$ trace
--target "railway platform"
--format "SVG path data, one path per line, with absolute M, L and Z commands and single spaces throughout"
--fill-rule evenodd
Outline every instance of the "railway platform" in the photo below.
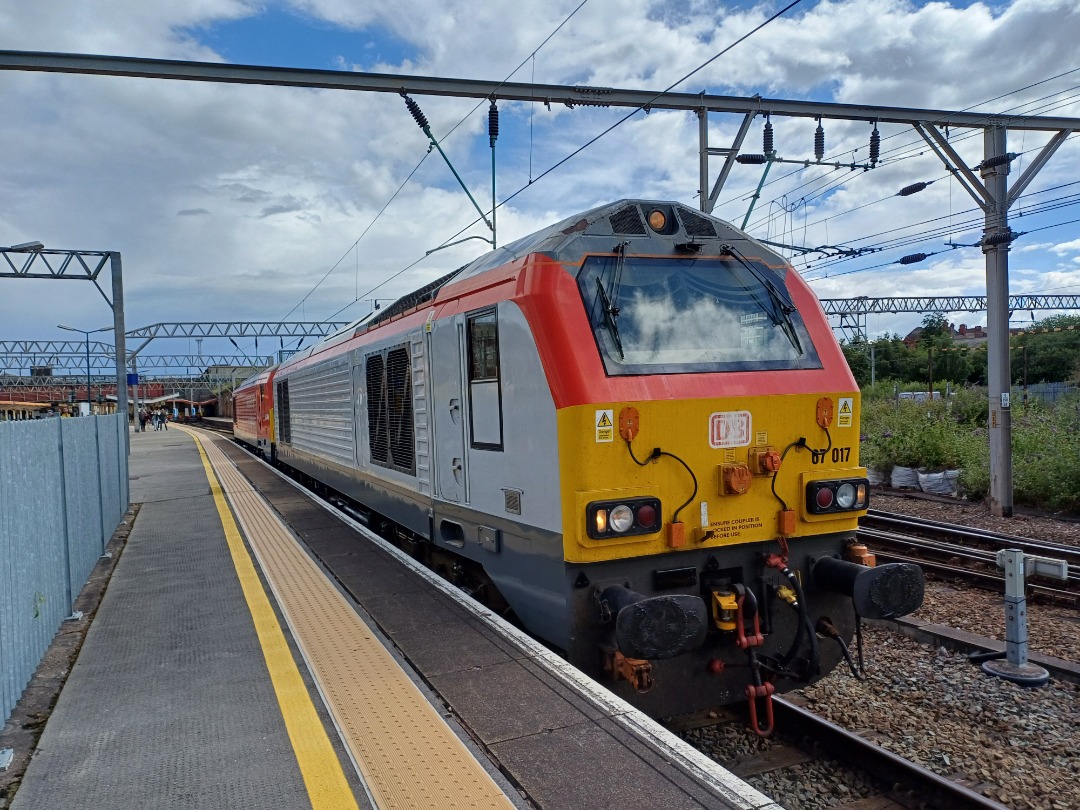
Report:
M 12 804 L 13 810 L 66 807 L 305 808 L 733 808 L 779 810 L 778 806 L 604 690 L 550 652 L 224 438 L 175 425 L 170 431 L 141 433 L 131 441 L 131 499 L 142 505 L 97 613 Z

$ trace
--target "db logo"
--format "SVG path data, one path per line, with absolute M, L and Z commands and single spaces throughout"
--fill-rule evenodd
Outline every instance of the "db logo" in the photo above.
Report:
M 737 411 L 735 412 L 719 412 L 711 414 L 709 425 L 709 443 L 712 448 L 729 448 L 747 446 L 751 443 L 751 414 L 747 411 Z

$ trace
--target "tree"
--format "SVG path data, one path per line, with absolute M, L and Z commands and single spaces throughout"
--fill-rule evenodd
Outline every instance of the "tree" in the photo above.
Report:
M 857 339 L 851 343 L 841 342 L 841 347 L 857 385 L 861 388 L 868 386 L 871 380 L 870 346 L 865 340 Z
M 1075 369 L 1080 358 L 1080 316 L 1062 315 L 1044 319 L 1022 334 L 1014 336 L 1011 341 L 1014 348 L 1012 359 L 1012 376 L 1014 383 L 1019 384 L 1024 380 L 1026 363 L 1026 376 L 1029 383 L 1066 381 Z
M 922 332 L 920 340 L 947 337 L 950 335 L 950 327 L 944 315 L 940 313 L 927 313 L 922 320 Z

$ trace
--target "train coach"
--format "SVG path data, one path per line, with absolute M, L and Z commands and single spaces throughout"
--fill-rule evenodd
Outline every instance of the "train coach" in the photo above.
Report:
M 902 616 L 922 603 L 922 571 L 908 564 L 879 565 L 854 541 L 858 518 L 868 508 L 869 486 L 859 462 L 859 392 L 816 298 L 782 257 L 727 223 L 673 202 L 624 200 L 587 211 L 490 253 L 301 353 L 237 390 L 237 409 L 252 410 L 255 429 L 245 440 L 350 508 L 426 564 L 561 652 L 575 665 L 654 717 L 746 700 L 757 732 L 771 730 L 771 694 L 817 680 L 845 659 L 860 617 Z
M 234 439 L 259 455 L 267 458 L 271 457 L 274 440 L 274 426 L 272 420 L 272 382 L 277 369 L 273 367 L 257 374 L 247 380 L 233 392 L 233 433 Z

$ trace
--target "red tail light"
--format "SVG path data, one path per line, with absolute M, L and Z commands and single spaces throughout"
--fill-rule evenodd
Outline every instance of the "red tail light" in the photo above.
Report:
M 811 514 L 825 514 L 861 511 L 867 509 L 869 504 L 869 488 L 867 479 L 863 478 L 812 481 L 807 485 L 806 496 L 806 511 Z
M 615 501 L 592 502 L 586 508 L 586 531 L 588 536 L 594 539 L 601 539 L 657 533 L 660 529 L 661 503 L 657 498 L 632 498 Z

